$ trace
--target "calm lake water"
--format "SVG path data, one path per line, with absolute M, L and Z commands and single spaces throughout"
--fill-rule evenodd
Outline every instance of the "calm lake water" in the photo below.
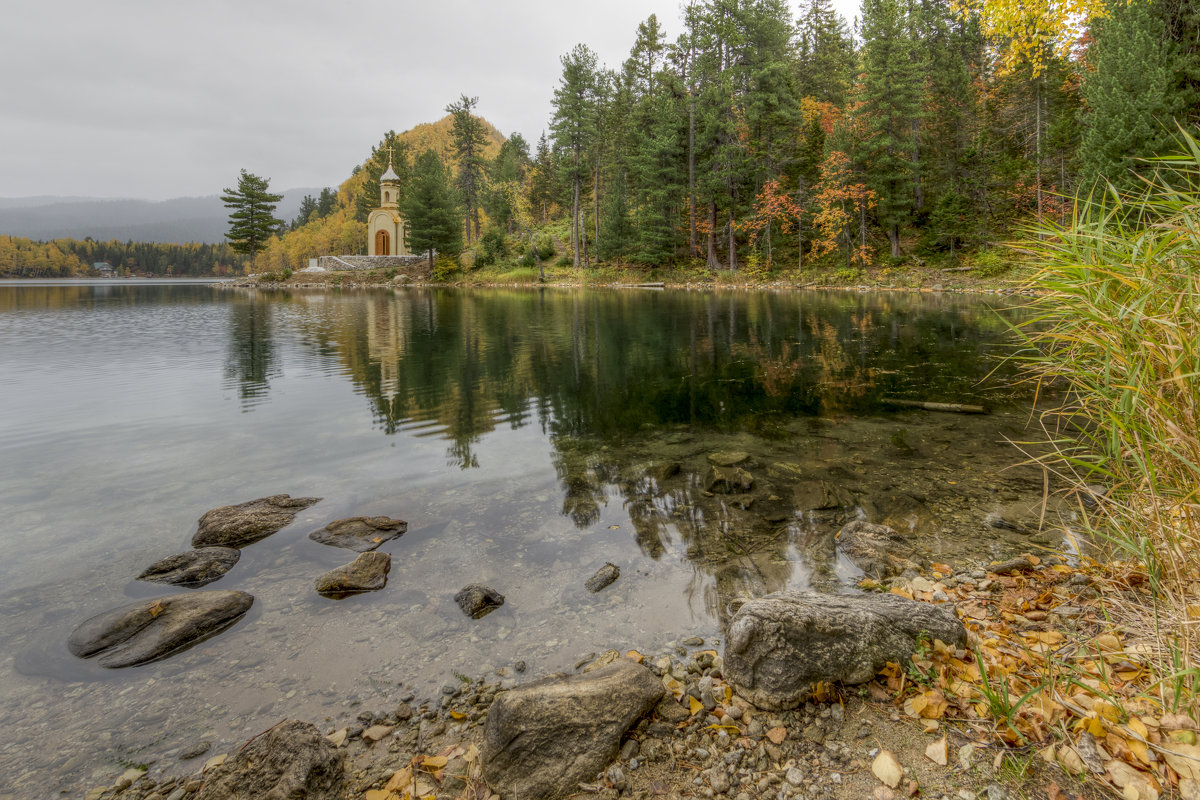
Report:
M 850 518 L 863 517 L 909 532 L 921 558 L 958 564 L 1010 555 L 1054 539 L 992 529 L 984 520 L 990 512 L 1018 518 L 1041 499 L 1042 477 L 1007 440 L 1029 439 L 1030 395 L 1006 385 L 1004 312 L 979 299 L 922 294 L 687 292 L 536 290 L 263 291 L 138 281 L 82 285 L 0 285 L 0 505 L 6 514 L 0 541 L 0 797 L 33 797 L 105 783 L 129 762 L 153 762 L 177 774 L 179 749 L 206 739 L 217 754 L 285 716 L 337 721 L 395 706 L 401 685 L 427 696 L 458 673 L 476 676 L 526 660 L 531 676 L 570 666 L 582 655 L 612 647 L 653 651 L 690 635 L 719 636 L 722 619 L 737 599 L 785 588 L 848 589 L 860 572 L 834 548 L 833 533 Z M 188 548 L 198 517 L 208 509 L 278 493 L 325 498 L 282 531 L 245 549 L 240 563 L 211 589 L 240 588 L 257 597 L 251 613 L 222 635 L 153 665 L 109 672 L 67 654 L 64 639 L 81 620 L 111 607 L 173 590 L 132 580 L 147 564 Z M 410 532 L 382 547 L 394 560 L 387 589 L 336 602 L 315 594 L 312 580 L 355 554 L 309 541 L 306 534 L 337 518 L 368 514 L 405 518 Z M 710 454 L 744 452 L 754 490 L 739 496 L 706 493 Z M 452 596 L 468 582 L 487 582 L 508 597 L 506 605 L 479 621 L 464 618 Z M 994 414 L 973 416 L 906 410 L 882 402 L 884 397 L 989 404 Z M 582 583 L 607 561 L 620 566 L 621 579 L 597 595 Z M 812 509 L 814 490 L 844 499 L 845 508 Z

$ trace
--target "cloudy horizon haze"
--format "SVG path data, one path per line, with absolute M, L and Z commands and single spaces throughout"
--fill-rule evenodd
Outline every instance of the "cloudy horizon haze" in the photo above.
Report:
M 504 4 L 449 0 L 433 3 L 369 0 L 332 4 L 311 0 L 240 2 L 221 0 L 189 5 L 124 0 L 104 4 L 62 0 L 52 4 L 18 4 L 8 10 L 0 39 L 0 74 L 5 75 L 5 109 L 0 121 L 0 198 L 52 195 L 87 197 L 162 199 L 215 194 L 235 183 L 241 167 L 270 179 L 273 190 L 341 184 L 389 129 L 399 131 L 443 117 L 445 107 L 463 94 L 480 98 L 476 111 L 507 135 L 520 131 L 532 144 L 549 123 L 552 94 L 561 73 L 559 58 L 580 41 L 596 51 L 602 64 L 618 67 L 633 44 L 638 23 L 655 13 L 672 41 L 680 31 L 680 0 L 610 0 L 604 3 L 541 3 L 516 0 Z M 855 0 L 835 0 L 848 22 L 857 8 Z M 790 0 L 794 17 L 800 2 Z

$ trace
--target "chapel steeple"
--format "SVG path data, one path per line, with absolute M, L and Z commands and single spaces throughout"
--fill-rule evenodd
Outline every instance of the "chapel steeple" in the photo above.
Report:
M 393 168 L 391 152 L 389 148 L 389 161 L 387 169 L 380 177 L 380 199 L 381 207 L 394 209 L 398 207 L 398 201 L 400 178 Z

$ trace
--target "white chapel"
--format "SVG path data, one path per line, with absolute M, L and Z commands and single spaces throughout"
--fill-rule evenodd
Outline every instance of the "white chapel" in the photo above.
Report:
M 368 218 L 368 251 L 370 256 L 412 256 L 407 240 L 407 222 L 398 207 L 400 178 L 393 169 L 390 157 L 388 167 L 380 179 L 380 206 L 371 211 Z

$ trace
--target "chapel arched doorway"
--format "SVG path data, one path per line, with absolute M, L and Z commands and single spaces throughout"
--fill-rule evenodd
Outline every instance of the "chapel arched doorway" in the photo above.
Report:
M 384 230 L 380 230 L 376 232 L 375 241 L 375 255 L 390 255 L 390 238 L 388 232 Z

